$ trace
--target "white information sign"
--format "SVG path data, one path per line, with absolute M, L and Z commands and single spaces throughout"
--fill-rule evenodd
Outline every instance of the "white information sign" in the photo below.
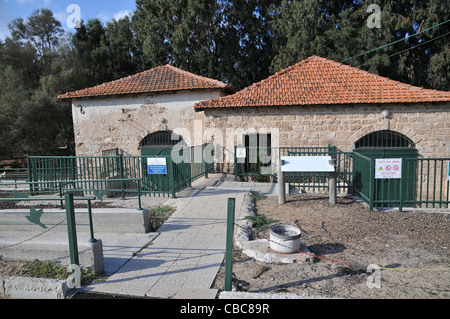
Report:
M 246 158 L 246 148 L 242 147 L 237 147 L 236 150 L 236 158 Z
M 148 170 L 148 174 L 158 175 L 161 174 L 167 174 L 167 163 L 166 158 L 147 158 Z
M 375 179 L 400 179 L 402 176 L 402 159 L 400 158 L 395 159 L 389 158 L 385 158 L 387 159 L 376 159 L 375 162 Z
M 281 168 L 282 172 L 335 172 L 335 167 L 329 162 L 332 160 L 331 156 L 285 156 L 280 158 L 284 161 L 284 165 Z

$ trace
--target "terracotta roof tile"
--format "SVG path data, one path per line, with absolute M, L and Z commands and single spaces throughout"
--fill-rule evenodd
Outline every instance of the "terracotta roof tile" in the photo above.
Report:
M 199 102 L 194 106 L 196 109 L 215 108 L 261 106 L 282 106 L 360 104 L 437 102 L 450 101 L 450 92 L 428 90 L 395 81 L 346 65 L 316 56 L 312 56 L 271 76 L 263 81 L 254 84 L 234 94 L 223 98 Z
M 73 92 L 69 92 L 61 95 L 57 98 L 63 99 L 93 97 L 100 97 L 118 95 L 146 93 L 166 92 L 184 90 L 207 89 L 222 89 L 231 92 L 233 92 L 228 85 L 219 81 L 196 75 L 182 70 L 167 64 L 127 77 L 93 87 Z

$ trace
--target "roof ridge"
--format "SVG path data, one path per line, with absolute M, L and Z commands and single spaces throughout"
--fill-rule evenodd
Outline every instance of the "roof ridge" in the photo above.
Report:
M 369 75 L 381 80 L 385 81 L 391 84 L 410 90 L 422 91 L 426 91 L 430 93 L 441 94 L 446 95 L 444 96 L 450 95 L 450 92 L 445 91 L 441 91 L 433 89 L 426 89 L 422 87 L 416 86 L 399 81 L 388 78 L 390 77 L 386 77 L 364 70 L 360 69 L 356 67 L 338 62 L 325 58 L 313 56 L 331 64 L 333 64 L 340 67 L 344 67 L 354 72 L 361 73 L 365 75 Z
M 169 64 L 165 64 L 146 70 L 114 80 L 80 90 L 65 93 L 58 96 L 61 99 L 68 99 L 78 97 L 110 96 L 117 95 L 157 92 L 202 89 L 223 89 L 227 91 L 234 92 L 229 85 L 218 80 L 205 77 L 183 70 Z
M 208 82 L 212 82 L 216 84 L 218 84 L 225 87 L 229 86 L 229 85 L 219 80 L 210 78 L 195 74 L 191 72 L 181 69 L 170 64 L 167 64 L 162 66 L 167 67 L 168 67 L 175 71 L 179 73 L 184 74 L 195 77 L 201 80 L 207 81 Z
M 283 69 L 270 76 L 220 100 L 214 99 L 197 103 L 194 107 L 195 109 L 222 107 L 264 106 L 301 105 L 330 105 L 354 103 L 403 103 L 436 102 L 450 102 L 450 92 L 425 89 L 390 79 L 355 67 L 318 56 L 312 56 Z M 318 64 L 307 65 L 314 62 Z M 290 72 L 295 72 L 291 77 Z
M 267 78 L 260 81 L 256 82 L 249 86 L 239 91 L 234 94 L 222 97 L 221 100 L 226 100 L 239 94 L 242 94 L 252 90 L 257 87 L 261 86 L 261 85 L 269 83 L 274 79 L 286 73 L 295 69 L 300 65 L 309 62 L 308 60 L 312 59 L 315 56 L 312 56 L 297 63 L 293 65 L 283 69 L 270 76 Z M 214 100 L 212 99 L 204 101 L 199 102 L 195 105 L 206 105 L 208 101 L 209 102 Z

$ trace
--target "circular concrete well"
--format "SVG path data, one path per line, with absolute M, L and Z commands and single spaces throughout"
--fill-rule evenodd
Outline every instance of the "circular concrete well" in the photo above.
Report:
M 300 239 L 301 235 L 301 229 L 295 226 L 282 224 L 278 224 L 271 227 L 270 236 L 270 247 L 272 251 L 279 253 L 287 254 L 296 253 L 300 248 L 301 243 Z

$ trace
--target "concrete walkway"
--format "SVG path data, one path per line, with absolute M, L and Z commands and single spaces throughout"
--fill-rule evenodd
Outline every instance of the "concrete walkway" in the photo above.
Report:
M 210 299 L 215 298 L 217 291 L 210 288 L 223 261 L 225 253 L 227 204 L 229 198 L 236 198 L 236 220 L 240 219 L 244 197 L 252 191 L 268 194 L 275 192 L 275 184 L 245 183 L 224 180 L 222 175 L 212 175 L 210 179 L 197 182 L 194 186 L 176 199 L 169 199 L 163 204 L 177 207 L 176 211 L 166 223 L 157 230 L 159 234 L 148 246 L 143 248 L 138 254 L 127 262 L 104 282 L 93 284 L 88 287 L 89 291 L 159 298 L 184 298 L 197 299 L 206 298 Z

